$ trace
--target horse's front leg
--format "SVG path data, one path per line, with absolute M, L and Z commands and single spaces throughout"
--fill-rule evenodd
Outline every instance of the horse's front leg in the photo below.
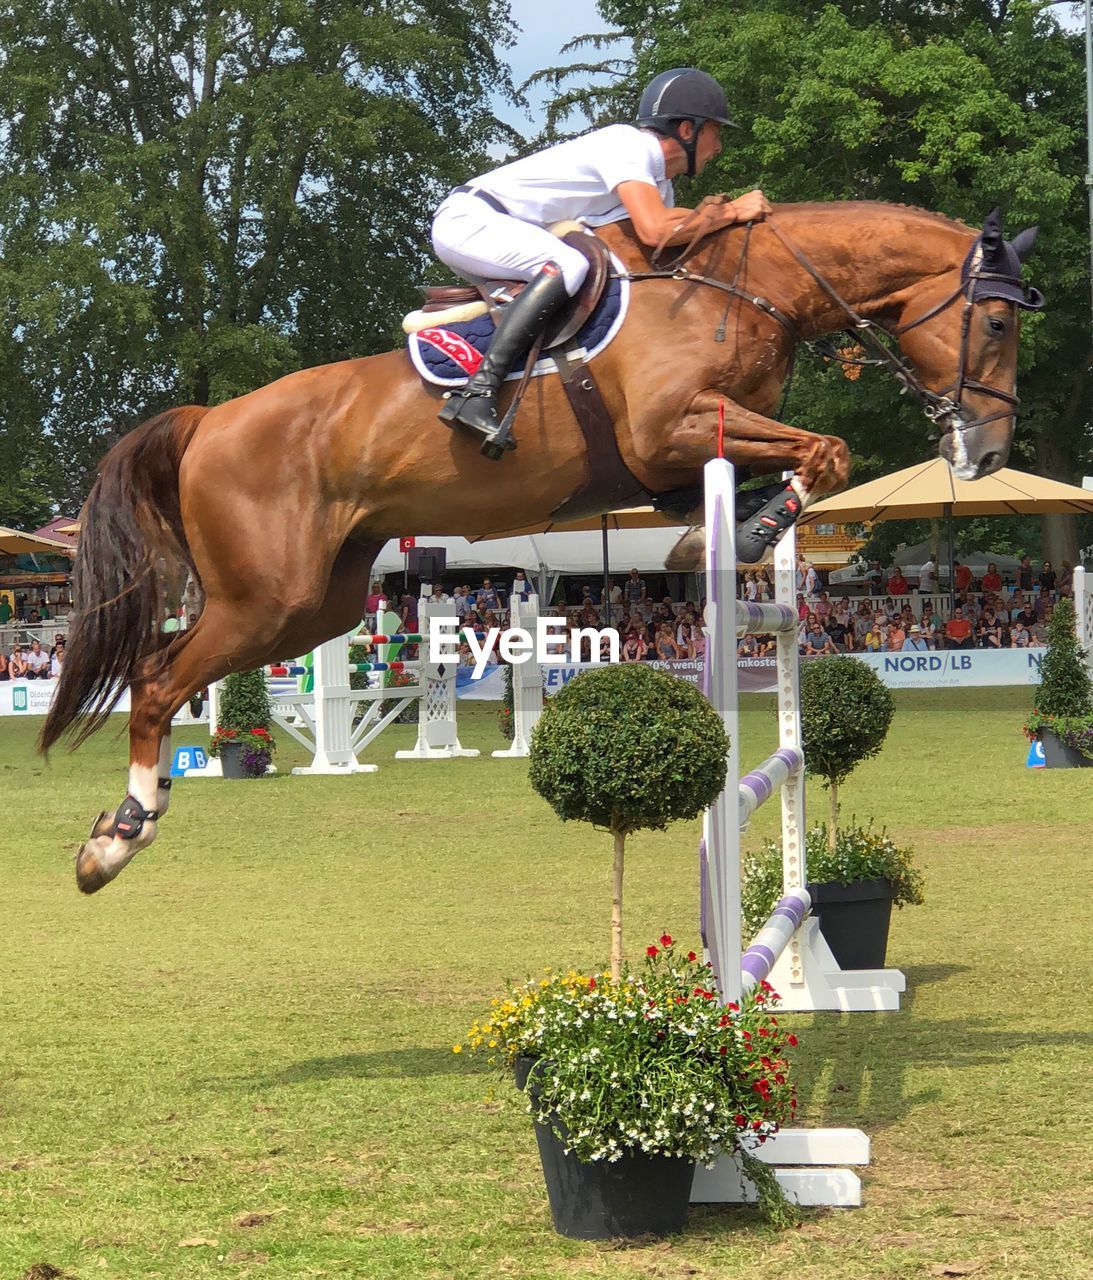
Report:
M 714 389 L 701 391 L 692 401 L 677 433 L 671 435 L 666 447 L 668 466 L 693 465 L 693 459 L 705 460 L 716 454 L 719 410 L 723 403 L 725 412 L 724 452 L 735 467 L 746 467 L 753 475 L 792 471 L 792 477 L 786 484 L 778 483 L 760 494 L 761 501 L 738 513 L 744 520 L 738 531 L 738 556 L 743 563 L 756 562 L 812 500 L 844 487 L 850 475 L 849 448 L 841 439 L 789 427 L 735 403 Z M 672 572 L 701 565 L 704 542 L 700 507 L 686 515 L 692 527 L 674 548 L 665 566 Z

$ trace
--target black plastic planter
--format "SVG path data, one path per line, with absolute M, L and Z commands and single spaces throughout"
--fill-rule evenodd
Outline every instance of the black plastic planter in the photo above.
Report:
M 242 744 L 237 742 L 226 742 L 221 745 L 219 753 L 222 769 L 222 776 L 227 779 L 241 779 L 245 777 L 242 764 Z
M 1041 729 L 1040 735 L 1044 753 L 1045 767 L 1050 768 L 1078 768 L 1093 767 L 1093 760 L 1065 743 L 1051 729 Z
M 884 968 L 891 914 L 893 891 L 889 879 L 881 877 L 845 885 L 838 882 L 809 883 L 808 889 L 812 897 L 812 912 L 817 918 L 821 932 L 840 967 L 845 970 Z
M 695 1167 L 694 1161 L 630 1151 L 613 1163 L 602 1161 L 583 1163 L 567 1150 L 551 1125 L 535 1122 L 536 1138 L 555 1230 L 564 1237 L 586 1240 L 633 1238 L 645 1235 L 666 1236 L 682 1232 L 687 1219 Z M 535 1099 L 535 1079 L 528 1080 L 538 1059 L 520 1056 L 514 1065 L 517 1087 L 526 1088 Z
M 569 1152 L 549 1125 L 536 1123 L 535 1130 L 555 1231 L 571 1239 L 595 1240 L 653 1235 L 661 1237 L 681 1232 L 686 1223 L 695 1168 L 694 1161 L 630 1151 L 613 1163 L 602 1161 L 583 1163 Z

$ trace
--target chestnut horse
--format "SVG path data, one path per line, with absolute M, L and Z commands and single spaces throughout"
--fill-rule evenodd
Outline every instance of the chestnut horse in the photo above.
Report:
M 152 841 L 169 801 L 170 720 L 191 695 L 230 672 L 251 670 L 280 656 L 303 653 L 359 624 L 374 558 L 388 538 L 415 531 L 478 537 L 546 520 L 588 480 L 585 443 L 556 375 L 533 380 L 516 419 L 518 447 L 497 464 L 480 457 L 478 440 L 439 423 L 440 392 L 422 385 L 403 350 L 304 370 L 214 408 L 188 406 L 165 412 L 127 434 L 105 457 L 85 510 L 75 569 L 75 616 L 67 659 L 39 744 L 45 752 L 70 728 L 77 744 L 102 724 L 124 685 L 131 687 L 129 793 L 114 816 L 103 812 L 77 855 L 77 886 L 96 892 Z M 686 263 L 691 275 L 634 280 L 628 315 L 616 339 L 592 364 L 625 463 L 648 493 L 656 495 L 697 486 L 716 445 L 718 402 L 726 402 L 726 455 L 753 474 L 792 472 L 804 499 L 838 490 L 849 477 L 845 442 L 772 420 L 797 341 L 845 329 L 849 312 L 892 333 L 923 388 L 957 392 L 940 421 L 942 450 L 964 477 L 988 473 L 1005 463 L 1013 433 L 1018 338 L 1015 305 L 1001 299 L 972 304 L 960 272 L 978 234 L 962 224 L 910 207 L 864 203 L 780 205 L 766 223 L 720 230 L 695 246 Z M 179 559 L 200 583 L 205 602 L 195 626 L 169 636 L 161 634 L 163 565 Z M 650 270 L 647 252 L 624 221 L 597 230 L 610 249 L 635 274 Z M 710 283 L 733 284 L 773 305 L 766 309 Z

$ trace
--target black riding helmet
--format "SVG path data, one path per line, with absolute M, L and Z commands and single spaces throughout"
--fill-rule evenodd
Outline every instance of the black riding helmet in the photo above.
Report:
M 674 139 L 683 147 L 688 163 L 687 175 L 692 178 L 695 173 L 695 155 L 698 131 L 703 123 L 712 119 L 723 125 L 736 126 L 729 117 L 726 96 L 718 82 L 706 72 L 693 68 L 675 68 L 661 73 L 653 79 L 643 92 L 639 106 L 637 124 Z M 680 137 L 678 126 L 685 119 L 694 123 L 694 133 L 690 141 Z

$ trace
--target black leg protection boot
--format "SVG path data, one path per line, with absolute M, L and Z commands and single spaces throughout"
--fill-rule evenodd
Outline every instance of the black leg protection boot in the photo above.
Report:
M 497 461 L 504 449 L 516 447 L 506 433 L 499 441 L 503 423 L 497 413 L 497 395 L 502 382 L 522 352 L 527 351 L 549 321 L 569 300 L 561 270 L 550 261 L 515 299 L 504 308 L 487 355 L 465 386 L 452 392 L 440 413 L 441 420 L 453 427 L 458 424 L 472 429 L 484 436 L 483 453 Z
M 801 499 L 788 481 L 757 511 L 750 513 L 751 518 L 746 517 L 744 522 L 737 525 L 737 558 L 742 563 L 751 564 L 759 562 L 768 547 L 774 545 L 784 531 L 793 525 L 801 513 L 802 508 Z

